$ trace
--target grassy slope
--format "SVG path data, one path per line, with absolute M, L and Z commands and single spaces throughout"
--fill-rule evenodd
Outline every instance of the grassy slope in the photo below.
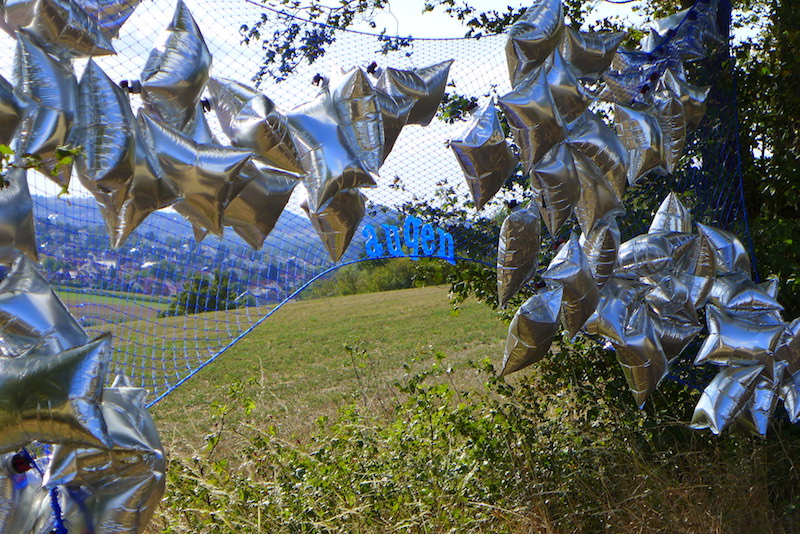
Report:
M 489 308 L 475 302 L 466 302 L 454 314 L 445 287 L 423 288 L 294 302 L 283 308 L 225 353 L 219 359 L 154 407 L 153 412 L 169 448 L 187 450 L 201 447 L 209 426 L 209 403 L 222 397 L 227 385 L 236 380 L 256 379 L 257 384 L 246 386 L 245 393 L 256 400 L 256 413 L 291 433 L 302 435 L 319 416 L 330 414 L 357 392 L 360 398 L 374 404 L 392 393 L 391 381 L 403 375 L 402 364 L 417 358 L 421 365 L 432 360 L 437 349 L 448 356 L 445 363 L 463 371 L 467 361 L 490 357 L 496 361 L 500 359 L 506 328 Z M 352 356 L 344 347 L 359 342 L 369 356 Z M 471 373 L 455 373 L 456 380 L 468 381 Z

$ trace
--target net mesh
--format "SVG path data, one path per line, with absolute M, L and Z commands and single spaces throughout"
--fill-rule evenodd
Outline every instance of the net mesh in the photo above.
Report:
M 68 195 L 58 197 L 59 187 L 35 174 L 29 180 L 34 198 L 38 244 L 45 274 L 89 334 L 111 331 L 115 337 L 114 368 L 150 391 L 151 399 L 158 399 L 210 362 L 309 283 L 337 267 L 363 258 L 364 238 L 359 228 L 345 256 L 334 265 L 300 206 L 305 194 L 298 186 L 261 251 L 254 251 L 230 229 L 221 238 L 211 235 L 197 243 L 190 223 L 169 209 L 151 215 L 118 251 L 111 250 L 101 216 L 92 197 L 74 179 Z M 480 103 L 511 90 L 504 53 L 505 36 L 449 40 L 414 40 L 400 51 L 380 54 L 381 43 L 373 36 L 343 32 L 316 64 L 302 65 L 282 84 L 265 79 L 260 89 L 285 111 L 311 100 L 319 89 L 310 83 L 317 73 L 326 74 L 336 67 L 367 66 L 372 62 L 398 68 L 422 67 L 453 58 L 449 91 L 477 97 Z M 642 231 L 658 201 L 670 189 L 692 193 L 695 219 L 746 234 L 735 125 L 735 89 L 706 74 L 704 82 L 713 86 L 708 116 L 691 140 L 684 170 L 670 179 L 650 178 L 629 193 L 635 207 L 623 220 L 628 236 Z M 385 222 L 411 206 L 438 206 L 448 194 L 466 200 L 468 192 L 460 168 L 445 141 L 459 135 L 465 124 L 434 120 L 428 127 L 406 126 L 381 171 L 377 189 L 363 190 L 369 199 L 363 225 Z M 262 8 L 244 0 L 186 0 L 214 57 L 212 75 L 249 83 L 263 62 L 260 43 L 240 44 L 240 25 L 261 19 Z M 139 5 L 114 44 L 119 54 L 95 60 L 116 81 L 137 79 L 153 45 L 173 14 L 163 4 L 145 0 Z M 498 224 L 477 225 L 479 219 L 487 220 L 515 195 L 521 199 L 526 193 L 519 190 L 496 197 L 479 215 L 469 207 L 464 215 L 443 216 L 438 223 L 454 237 L 457 257 L 494 264 Z M 232 307 L 225 311 L 164 317 L 181 293 L 196 310 Z M 2 63 L 2 74 L 10 78 L 14 41 L 5 37 L 0 44 L 7 60 Z M 205 114 L 219 140 L 225 138 L 213 112 Z

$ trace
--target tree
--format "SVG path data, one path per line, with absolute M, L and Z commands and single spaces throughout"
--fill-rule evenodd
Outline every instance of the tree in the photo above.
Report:
M 246 303 L 246 299 L 238 298 L 245 288 L 239 283 L 231 280 L 231 274 L 218 269 L 210 276 L 203 273 L 196 274 L 192 279 L 185 282 L 181 290 L 169 304 L 166 310 L 159 313 L 159 317 L 187 315 L 212 311 L 221 311 L 234 309 Z

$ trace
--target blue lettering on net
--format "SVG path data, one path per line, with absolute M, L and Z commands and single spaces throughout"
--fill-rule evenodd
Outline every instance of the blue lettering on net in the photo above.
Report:
M 382 224 L 379 229 L 372 225 L 365 225 L 363 229 L 363 235 L 365 239 L 365 251 L 368 258 L 393 257 L 407 257 L 415 260 L 421 257 L 435 257 L 443 259 L 455 265 L 454 248 L 454 241 L 451 234 L 429 223 L 425 223 L 417 217 L 408 216 L 401 225 Z

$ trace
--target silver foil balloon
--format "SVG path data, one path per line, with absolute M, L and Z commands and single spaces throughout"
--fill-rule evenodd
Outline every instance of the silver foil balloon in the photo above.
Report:
M 786 325 L 786 329 L 775 351 L 775 358 L 787 362 L 787 374 L 792 375 L 800 371 L 800 317 Z
M 769 424 L 775 409 L 779 396 L 786 364 L 785 362 L 774 362 L 770 378 L 764 371 L 756 379 L 752 395 L 745 409 L 736 421 L 738 425 L 755 435 L 766 436 Z
M 730 273 L 716 278 L 708 296 L 708 302 L 724 309 L 728 312 L 737 315 L 758 313 L 768 311 L 782 310 L 783 308 L 770 291 L 755 283 L 746 275 L 742 273 Z
M 672 361 L 679 357 L 687 347 L 697 336 L 704 329 L 699 323 L 688 322 L 668 317 L 662 317 L 657 315 L 652 317 L 653 326 L 658 337 L 659 342 L 668 360 Z
M 665 170 L 669 173 L 673 173 L 677 166 L 679 160 L 683 153 L 686 142 L 687 130 L 687 123 L 683 105 L 677 95 L 668 91 L 657 91 L 654 95 L 653 113 L 658 121 L 662 135 L 662 152 Z
M 622 204 L 609 184 L 601 169 L 594 164 L 590 159 L 579 150 L 573 148 L 571 151 L 577 175 L 580 181 L 580 197 L 574 208 L 575 215 L 584 234 L 590 233 L 600 219 L 607 218 L 612 218 L 623 213 L 624 209 Z
M 383 162 L 384 144 L 383 122 L 376 90 L 364 70 L 359 67 L 351 70 L 332 80 L 330 90 L 334 108 L 342 131 L 349 148 L 356 156 L 368 172 L 377 174 Z
M 514 86 L 536 67 L 540 66 L 560 43 L 564 29 L 563 9 L 561 0 L 536 0 L 509 29 L 505 50 L 511 84 Z
M 591 269 L 594 278 L 597 284 L 601 289 L 612 275 L 617 264 L 618 251 L 620 244 L 620 231 L 615 217 L 598 220 L 589 233 L 581 234 L 580 243 Z
M 238 195 L 232 199 L 225 210 L 223 221 L 225 225 L 229 226 L 253 248 L 257 250 L 261 248 L 265 239 L 273 229 L 298 182 L 293 175 L 280 170 L 269 167 L 255 159 L 243 169 L 242 174 L 253 175 L 251 179 Z
M 0 76 L 0 143 L 9 145 L 13 136 L 26 114 L 31 110 L 35 111 L 36 106 L 32 99 L 16 88 L 2 76 Z
M 763 364 L 771 368 L 774 351 L 784 331 L 784 324 L 758 324 L 743 318 L 736 317 L 713 305 L 707 305 L 706 310 L 706 318 L 709 331 L 709 335 L 695 357 L 694 364 L 713 363 L 718 365 L 733 366 L 741 366 Z
M 702 239 L 706 244 L 713 249 L 715 256 L 717 273 L 722 274 L 726 274 L 732 272 L 741 272 L 749 275 L 751 271 L 751 267 L 749 257 L 741 241 L 733 234 L 724 230 L 698 223 L 697 226 Z
M 565 123 L 570 124 L 579 118 L 587 109 L 592 99 L 589 93 L 584 87 L 560 52 L 556 49 L 548 58 L 543 67 L 546 71 L 546 78 L 557 110 Z
M 413 97 L 396 94 L 392 95 L 384 92 L 376 87 L 377 102 L 380 110 L 383 124 L 384 142 L 382 161 L 385 161 L 392 149 L 403 128 L 408 121 L 408 117 L 416 101 Z
M 725 428 L 737 418 L 746 407 L 752 396 L 756 381 L 764 368 L 763 364 L 745 367 L 733 367 L 722 369 L 706 387 L 695 409 L 690 426 L 695 429 L 701 429 L 708 428 L 715 434 L 719 435 Z
M 513 174 L 518 164 L 518 160 L 506 140 L 495 105 L 491 101 L 475 113 L 459 137 L 450 141 L 449 145 L 455 154 L 464 174 L 477 211 L 481 209 L 500 189 Z
M 38 261 L 38 252 L 34 226 L 33 205 L 28 186 L 26 169 L 20 168 L 13 168 L 6 172 L 4 178 L 6 184 L 0 188 L 0 248 L 14 248 L 25 253 L 31 258 Z
M 42 477 L 40 473 L 46 466 L 47 458 L 36 460 L 34 465 L 27 465 L 27 461 L 18 453 L 9 453 L 0 455 L 0 532 L 7 534 L 27 534 L 43 532 L 49 532 L 49 530 L 35 530 L 38 517 L 37 510 L 49 508 L 50 495 L 42 486 Z
M 574 73 L 580 78 L 595 81 L 607 70 L 617 49 L 626 36 L 626 32 L 583 32 L 567 26 L 559 49 L 569 64 Z
M 517 311 L 509 327 L 505 348 L 501 376 L 515 372 L 541 360 L 547 353 L 558 332 L 559 326 L 559 315 L 562 298 L 563 288 L 559 286 L 539 292 L 530 297 Z
M 77 0 L 84 10 L 92 16 L 97 22 L 104 35 L 110 40 L 118 37 L 121 28 L 142 0 Z
M 530 184 L 533 191 L 533 195 L 551 236 L 555 236 L 572 213 L 581 196 L 581 184 L 570 149 L 566 144 L 559 144 L 546 154 L 536 165 L 530 173 Z
M 698 316 L 692 298 L 689 287 L 671 273 L 660 275 L 642 279 L 651 285 L 651 289 L 645 296 L 645 300 L 655 314 L 660 317 L 698 324 Z
M 310 210 L 307 201 L 301 205 L 307 214 L 330 256 L 334 262 L 339 261 L 346 251 L 354 234 L 364 215 L 366 197 L 357 190 L 345 190 L 336 194 L 320 212 Z
M 497 279 L 498 299 L 500 306 L 504 308 L 512 297 L 527 283 L 534 277 L 538 264 L 538 257 L 541 241 L 541 225 L 539 215 L 534 205 L 528 204 L 524 206 L 518 206 L 506 217 L 501 226 L 498 246 L 497 265 Z
M 175 129 L 182 129 L 190 119 L 193 114 L 209 76 L 212 59 L 199 28 L 182 0 L 178 0 L 173 18 L 151 52 L 141 74 L 142 98 L 146 110 Z
M 160 167 L 164 174 L 173 184 L 180 197 L 175 206 L 176 210 L 192 222 L 216 234 L 222 234 L 222 218 L 229 196 L 231 184 L 253 154 L 249 150 L 196 143 L 182 133 L 160 124 L 146 114 L 142 114 L 143 121 L 157 156 Z
M 688 130 L 693 130 L 698 127 L 706 111 L 706 100 L 711 87 L 697 87 L 688 83 L 683 79 L 675 75 L 671 69 L 667 69 L 661 76 L 655 88 L 659 91 L 668 90 L 678 97 L 683 106 Z
M 661 233 L 639 235 L 625 242 L 620 246 L 618 258 L 619 264 L 618 276 L 637 278 L 672 269 L 674 261 L 671 251 L 670 243 L 666 238 L 666 234 Z
M 414 99 L 414 103 L 409 112 L 406 123 L 427 126 L 435 115 L 444 96 L 450 68 L 454 60 L 449 60 L 427 67 L 409 70 L 402 70 L 391 68 L 384 69 L 375 85 L 378 90 L 393 97 L 409 97 Z
M 591 160 L 603 173 L 619 199 L 622 199 L 627 185 L 628 170 L 630 163 L 629 151 L 617 135 L 611 130 L 599 116 L 588 110 L 573 126 L 566 141 L 570 147 L 581 152 Z
M 664 236 L 670 247 L 670 251 L 677 265 L 693 253 L 696 244 L 700 237 L 695 234 L 686 232 L 680 232 L 668 231 Z M 655 231 L 651 233 L 659 233 Z
M 21 31 L 17 35 L 17 42 L 13 68 L 14 72 L 13 78 L 15 86 L 41 104 L 35 112 L 31 111 L 20 126 L 19 134 L 11 146 L 17 154 L 34 154 L 42 157 L 42 167 L 50 179 L 63 186 L 69 183 L 72 165 L 64 165 L 55 173 L 56 157 L 56 149 L 66 144 L 76 114 L 78 89 L 76 78 L 70 67 L 61 63 L 34 44 L 29 35 Z
M 27 351 L 48 355 L 54 355 L 69 349 L 86 344 L 88 339 L 86 334 L 54 292 L 47 281 L 37 269 L 32 260 L 20 254 L 11 264 L 8 273 L 0 283 L 0 356 L 13 357 Z
M 325 204 L 332 199 L 341 191 L 359 187 L 375 187 L 376 183 L 371 173 L 367 171 L 358 159 L 348 148 L 343 134 L 339 126 L 330 93 L 327 87 L 323 87 L 318 96 L 311 102 L 297 108 L 288 114 L 289 120 L 300 156 L 301 163 L 306 174 L 304 181 L 308 194 L 308 203 L 311 212 L 317 213 L 324 209 Z
M 292 173 L 303 174 L 303 170 L 287 119 L 265 95 L 247 86 L 235 81 L 211 77 L 207 86 L 213 98 L 213 106 L 224 132 L 235 146 L 250 148 L 260 157 L 265 159 L 273 165 Z
M 72 131 L 72 139 L 83 149 L 77 154 L 75 167 L 80 181 L 85 188 L 94 195 L 107 195 L 123 189 L 127 192 L 133 173 L 135 146 L 134 118 L 127 95 L 103 71 L 94 61 L 89 60 L 79 85 L 79 103 L 76 123 Z M 116 214 L 111 219 L 116 220 Z
M 103 389 L 102 416 L 108 428 L 109 447 L 93 448 L 58 445 L 53 449 L 52 458 L 44 478 L 45 487 L 63 486 L 67 488 L 80 488 L 89 494 L 82 507 L 66 507 L 65 520 L 74 531 L 113 532 L 141 533 L 145 529 L 165 490 L 165 455 L 155 425 L 146 408 L 146 390 L 134 387 L 111 387 Z
M 601 335 L 619 344 L 623 344 L 626 334 L 626 328 L 633 313 L 643 302 L 642 297 L 649 288 L 646 284 L 639 281 L 611 276 L 600 292 L 600 299 L 595 312 L 591 320 L 591 329 L 586 329 L 592 334 Z
M 627 107 L 615 104 L 615 124 L 617 132 L 622 142 L 629 150 L 630 160 L 630 166 L 628 170 L 628 182 L 633 185 L 644 175 L 652 171 L 661 172 L 664 167 L 664 157 L 662 141 L 663 137 L 660 124 L 657 118 L 647 111 Z
M 690 211 L 682 204 L 677 196 L 674 192 L 670 192 L 660 205 L 654 216 L 649 228 L 648 233 L 666 232 L 679 232 L 688 234 L 692 232 L 692 221 Z
M 800 420 L 800 371 L 796 371 L 786 377 L 780 388 L 780 398 L 783 402 L 788 416 L 791 422 L 797 424 Z
M 106 426 L 100 412 L 101 393 L 109 356 L 110 337 L 104 335 L 85 345 L 52 355 L 29 351 L 12 358 L 0 356 L 0 447 L 0 451 L 12 451 L 33 441 L 48 443 L 68 443 L 95 446 L 105 445 L 108 439 Z
M 116 53 L 109 39 L 103 32 L 97 20 L 81 7 L 77 0 L 4 0 L 4 12 L 6 27 L 12 30 L 23 28 L 33 36 L 40 45 L 55 55 L 69 58 L 107 55 Z
M 642 64 L 636 68 L 626 68 L 622 70 L 614 70 L 612 64 L 612 69 L 603 74 L 604 87 L 598 94 L 599 99 L 619 105 L 634 107 L 646 106 L 652 104 L 653 96 L 658 78 L 667 65 L 665 61 L 661 60 L 651 63 Z M 619 51 L 615 57 L 623 56 Z
M 645 308 L 639 307 L 634 313 L 629 323 L 623 332 L 621 342 L 612 342 L 618 359 L 637 406 L 641 409 L 652 392 L 656 390 L 662 379 L 666 376 L 668 369 L 667 359 Z
M 526 172 L 530 170 L 552 147 L 564 139 L 566 135 L 566 129 L 556 107 L 547 79 L 546 70 L 538 69 L 515 86 L 513 91 L 501 97 L 499 103 L 511 125 L 516 142 L 520 147 Z
M 550 286 L 563 286 L 563 297 L 561 309 L 561 321 L 570 337 L 574 337 L 597 307 L 599 300 L 599 292 L 586 257 L 581 248 L 577 235 L 572 233 L 567 243 L 561 246 L 542 277 Z

